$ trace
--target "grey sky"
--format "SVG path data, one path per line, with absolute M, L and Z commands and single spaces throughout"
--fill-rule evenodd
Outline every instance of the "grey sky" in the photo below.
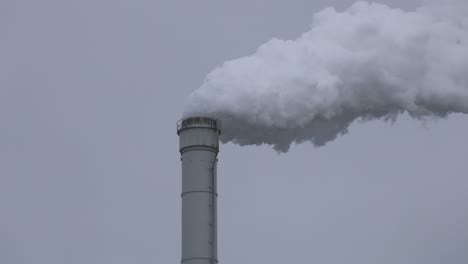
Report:
M 175 123 L 181 114 L 188 94 L 202 83 L 205 74 L 226 60 L 251 54 L 260 44 L 274 37 L 283 39 L 294 38 L 307 29 L 313 13 L 331 4 L 341 10 L 354 2 L 346 0 L 316 1 L 146 1 L 35 1 L 7 0 L 0 3 L 0 264 L 27 264 L 178 263 L 180 259 L 180 164 Z M 222 146 L 219 158 L 219 263 L 251 263 L 390 264 L 439 263 L 464 264 L 468 262 L 468 206 L 467 149 L 468 116 L 454 115 L 447 119 L 423 123 L 404 118 L 393 124 L 378 121 L 352 125 L 349 134 L 320 149 L 307 144 L 292 147 L 289 153 L 279 155 L 267 147 L 241 147 L 230 144 Z M 411 11 L 420 1 L 379 1 Z

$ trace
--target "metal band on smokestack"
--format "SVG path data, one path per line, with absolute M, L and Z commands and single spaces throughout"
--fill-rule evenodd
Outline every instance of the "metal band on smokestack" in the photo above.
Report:
M 216 173 L 217 155 L 219 151 L 219 136 L 221 132 L 220 128 L 221 124 L 218 120 L 208 117 L 191 117 L 180 120 L 177 124 L 177 132 L 179 138 L 182 167 L 182 256 L 181 264 L 215 264 L 218 262 L 217 257 L 217 198 Z

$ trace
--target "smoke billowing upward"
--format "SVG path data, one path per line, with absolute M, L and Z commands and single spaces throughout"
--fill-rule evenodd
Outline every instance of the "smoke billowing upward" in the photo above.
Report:
M 226 62 L 207 76 L 202 86 L 192 93 L 184 115 L 204 114 L 216 117 L 223 121 L 222 141 L 246 145 L 271 144 L 277 151 L 287 151 L 291 143 L 309 141 L 319 147 L 345 133 L 353 121 L 378 119 L 395 120 L 399 114 L 407 113 L 414 118 L 422 118 L 430 116 L 444 117 L 451 113 L 468 113 L 468 0 L 451 0 L 446 1 L 428 1 L 415 11 L 409 12 L 374 3 L 358 2 L 343 12 L 338 12 L 333 8 L 328 8 L 314 15 L 310 29 L 295 40 L 284 40 L 274 39 L 260 46 L 256 52 L 249 56 Z

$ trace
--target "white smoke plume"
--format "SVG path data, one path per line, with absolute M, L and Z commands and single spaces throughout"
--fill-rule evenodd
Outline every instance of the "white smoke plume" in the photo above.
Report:
M 385 5 L 359 1 L 343 12 L 338 12 L 332 7 L 315 14 L 309 31 L 304 33 L 297 40 L 284 40 L 274 39 L 260 46 L 256 52 L 249 56 L 226 62 L 207 76 L 202 86 L 191 94 L 184 116 L 204 114 L 218 118 L 223 122 L 222 141 L 246 145 L 270 144 L 278 151 L 287 152 L 291 143 L 309 141 L 319 147 L 345 133 L 352 122 L 358 120 L 365 121 L 376 119 L 395 120 L 398 115 L 407 112 L 412 118 L 444 117 L 451 113 L 468 113 L 468 0 L 445 0 L 441 1 L 426 1 L 423 6 L 411 12 L 391 8 Z

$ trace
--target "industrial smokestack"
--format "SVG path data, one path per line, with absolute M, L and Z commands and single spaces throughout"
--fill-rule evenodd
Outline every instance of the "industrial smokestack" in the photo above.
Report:
M 181 264 L 214 264 L 218 262 L 217 257 L 217 188 L 216 171 L 217 157 L 219 150 L 219 140 L 218 138 L 221 133 L 219 121 L 209 117 L 188 117 L 181 120 L 177 123 L 177 133 L 179 137 L 182 166 L 182 256 Z
M 242 145 L 254 145 L 269 144 L 279 151 L 285 152 L 293 142 L 299 143 L 309 141 L 316 146 L 322 146 L 347 132 L 349 125 L 356 121 L 366 121 L 374 119 L 395 120 L 399 114 L 405 113 L 416 119 L 438 117 L 445 117 L 452 113 L 468 113 L 468 0 L 426 0 L 421 7 L 409 12 L 383 5 L 360 0 L 341 13 L 331 7 L 314 15 L 310 29 L 295 40 L 285 40 L 273 39 L 260 46 L 254 54 L 226 62 L 207 76 L 201 87 L 192 93 L 185 111 L 185 117 L 200 113 L 222 119 L 224 132 L 220 138 L 221 142 L 232 142 Z

